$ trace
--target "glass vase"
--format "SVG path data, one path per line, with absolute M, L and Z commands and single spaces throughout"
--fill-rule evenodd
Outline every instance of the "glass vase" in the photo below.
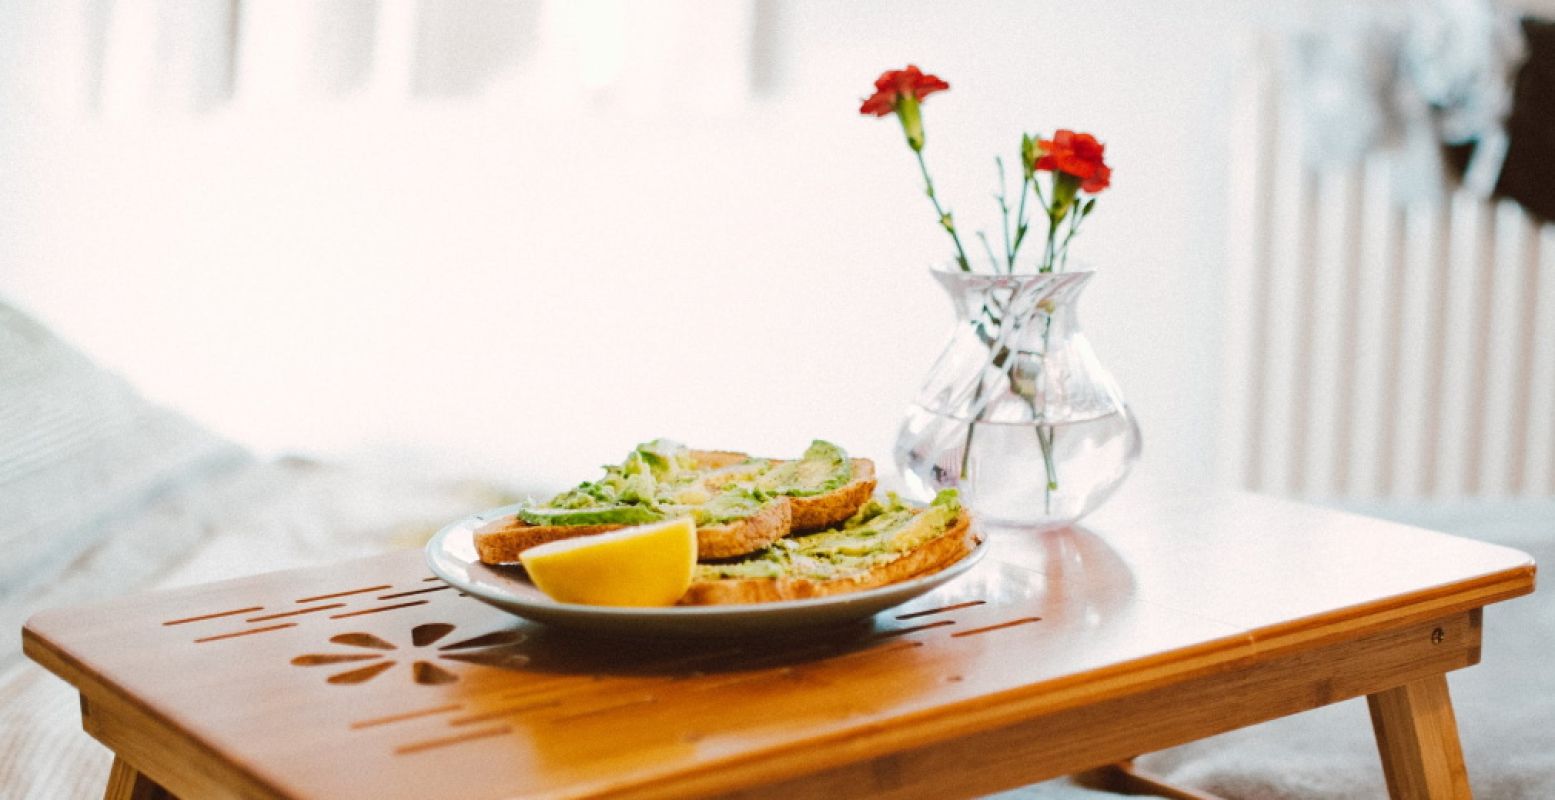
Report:
M 1100 506 L 1126 478 L 1142 447 L 1139 428 L 1114 379 L 1099 362 L 1078 323 L 1075 304 L 1094 272 L 1069 272 L 1002 275 L 935 268 L 933 275 L 949 294 L 957 316 L 956 326 L 899 429 L 894 455 L 907 495 L 925 502 L 941 489 L 958 486 L 968 507 L 986 521 L 1037 529 L 1065 527 Z

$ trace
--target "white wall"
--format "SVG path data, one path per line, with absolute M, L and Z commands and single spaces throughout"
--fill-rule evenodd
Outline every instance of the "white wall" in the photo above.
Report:
M 949 255 L 894 121 L 859 117 L 856 106 L 880 70 L 912 61 L 953 84 L 926 104 L 930 163 L 963 228 L 994 227 L 992 155 L 1012 156 L 1020 132 L 1072 127 L 1099 134 L 1116 175 L 1075 253 L 1102 271 L 1083 302 L 1085 324 L 1142 418 L 1148 465 L 1191 478 L 1208 477 L 1216 396 L 1227 92 L 1247 26 L 1245 5 L 1197 0 L 1126 0 L 1076 8 L 1062 3 L 795 3 L 756 6 L 773 31 L 757 88 L 700 103 L 669 86 L 643 87 L 657 102 L 631 101 L 631 81 L 584 99 L 534 91 L 543 76 L 520 65 L 477 93 L 444 99 L 372 96 L 231 102 L 208 111 L 99 114 L 16 90 L 0 126 L 0 296 L 30 310 L 152 395 L 261 450 L 338 454 L 388 446 L 435 454 L 546 486 L 591 469 L 640 439 L 667 434 L 701 445 L 790 453 L 820 435 L 887 462 L 898 416 L 947 331 L 949 307 L 923 270 Z M 25 37 L 39 25 L 6 24 L 0 36 Z

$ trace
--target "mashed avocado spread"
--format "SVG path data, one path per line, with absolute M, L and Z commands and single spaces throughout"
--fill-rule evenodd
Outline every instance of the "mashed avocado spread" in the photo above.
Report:
M 777 463 L 757 458 L 720 470 L 700 469 L 686 446 L 664 438 L 638 445 L 621 464 L 604 466 L 605 474 L 600 480 L 584 482 L 541 503 L 531 503 L 518 510 L 518 518 L 531 525 L 559 525 L 640 524 L 690 514 L 698 525 L 719 524 L 749 518 L 779 495 L 802 497 L 824 494 L 849 483 L 853 479 L 852 461 L 841 447 L 816 439 L 798 460 Z
M 645 506 L 625 505 L 621 506 L 605 506 L 596 508 L 558 509 L 538 508 L 526 508 L 519 511 L 519 517 L 528 524 L 553 526 L 575 526 L 613 524 L 642 524 L 658 521 L 666 517 L 663 513 Z
M 772 497 L 760 491 L 745 487 L 735 486 L 720 493 L 701 505 L 692 507 L 691 512 L 697 525 L 719 524 L 749 517 L 758 512 Z
M 852 480 L 852 463 L 846 452 L 835 444 L 815 439 L 799 460 L 784 462 L 756 477 L 755 485 L 758 489 L 774 494 L 801 497 L 823 494 L 845 485 Z
M 701 499 L 701 497 L 685 498 L 687 491 L 698 487 L 701 475 L 688 449 L 679 443 L 662 438 L 637 446 L 620 465 L 605 465 L 605 476 L 596 481 L 582 483 L 553 497 L 544 503 L 527 505 L 519 510 L 518 517 L 531 525 L 641 524 L 666 518 L 679 509 L 674 508 L 683 499 Z
M 779 578 L 784 577 L 820 580 L 839 578 L 861 573 L 894 560 L 941 535 L 953 525 L 962 511 L 956 489 L 947 489 L 940 492 L 928 508 L 918 511 L 906 505 L 893 492 L 884 503 L 872 499 L 838 528 L 780 539 L 768 548 L 736 561 L 698 565 L 695 580 Z

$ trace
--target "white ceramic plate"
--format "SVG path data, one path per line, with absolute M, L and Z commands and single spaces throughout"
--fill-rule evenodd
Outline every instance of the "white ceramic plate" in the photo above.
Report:
M 427 564 L 437 576 L 475 598 L 524 618 L 561 627 L 615 635 L 727 637 L 836 625 L 868 617 L 930 591 L 966 572 L 981 559 L 990 545 L 986 537 L 963 559 L 937 572 L 899 583 L 853 593 L 793 601 L 705 606 L 628 608 L 562 603 L 550 599 L 533 586 L 519 566 L 489 566 L 479 561 L 473 543 L 473 530 L 490 520 L 516 512 L 517 506 L 508 506 L 473 515 L 445 527 L 433 537 L 426 547 Z

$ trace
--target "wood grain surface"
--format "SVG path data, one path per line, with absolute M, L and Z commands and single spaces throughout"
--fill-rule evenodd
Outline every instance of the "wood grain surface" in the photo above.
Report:
M 1467 798 L 1471 796 L 1446 680 L 1440 675 L 1433 675 L 1369 696 L 1368 703 L 1391 797 L 1424 800 L 1443 798 Z
M 429 575 L 418 552 L 403 552 L 325 568 L 279 573 L 39 614 L 23 630 L 26 653 L 81 690 L 86 729 L 157 783 L 182 797 L 421 798 L 771 796 L 959 796 L 1014 786 L 1354 696 L 1382 693 L 1384 713 L 1416 720 L 1430 694 L 1389 692 L 1479 660 L 1479 607 L 1533 590 L 1534 564 L 1519 551 L 1253 496 L 1134 489 L 1082 527 L 1043 534 L 993 530 L 995 548 L 978 568 L 932 594 L 854 626 L 777 639 L 714 641 L 599 639 L 529 623 L 467 598 Z

